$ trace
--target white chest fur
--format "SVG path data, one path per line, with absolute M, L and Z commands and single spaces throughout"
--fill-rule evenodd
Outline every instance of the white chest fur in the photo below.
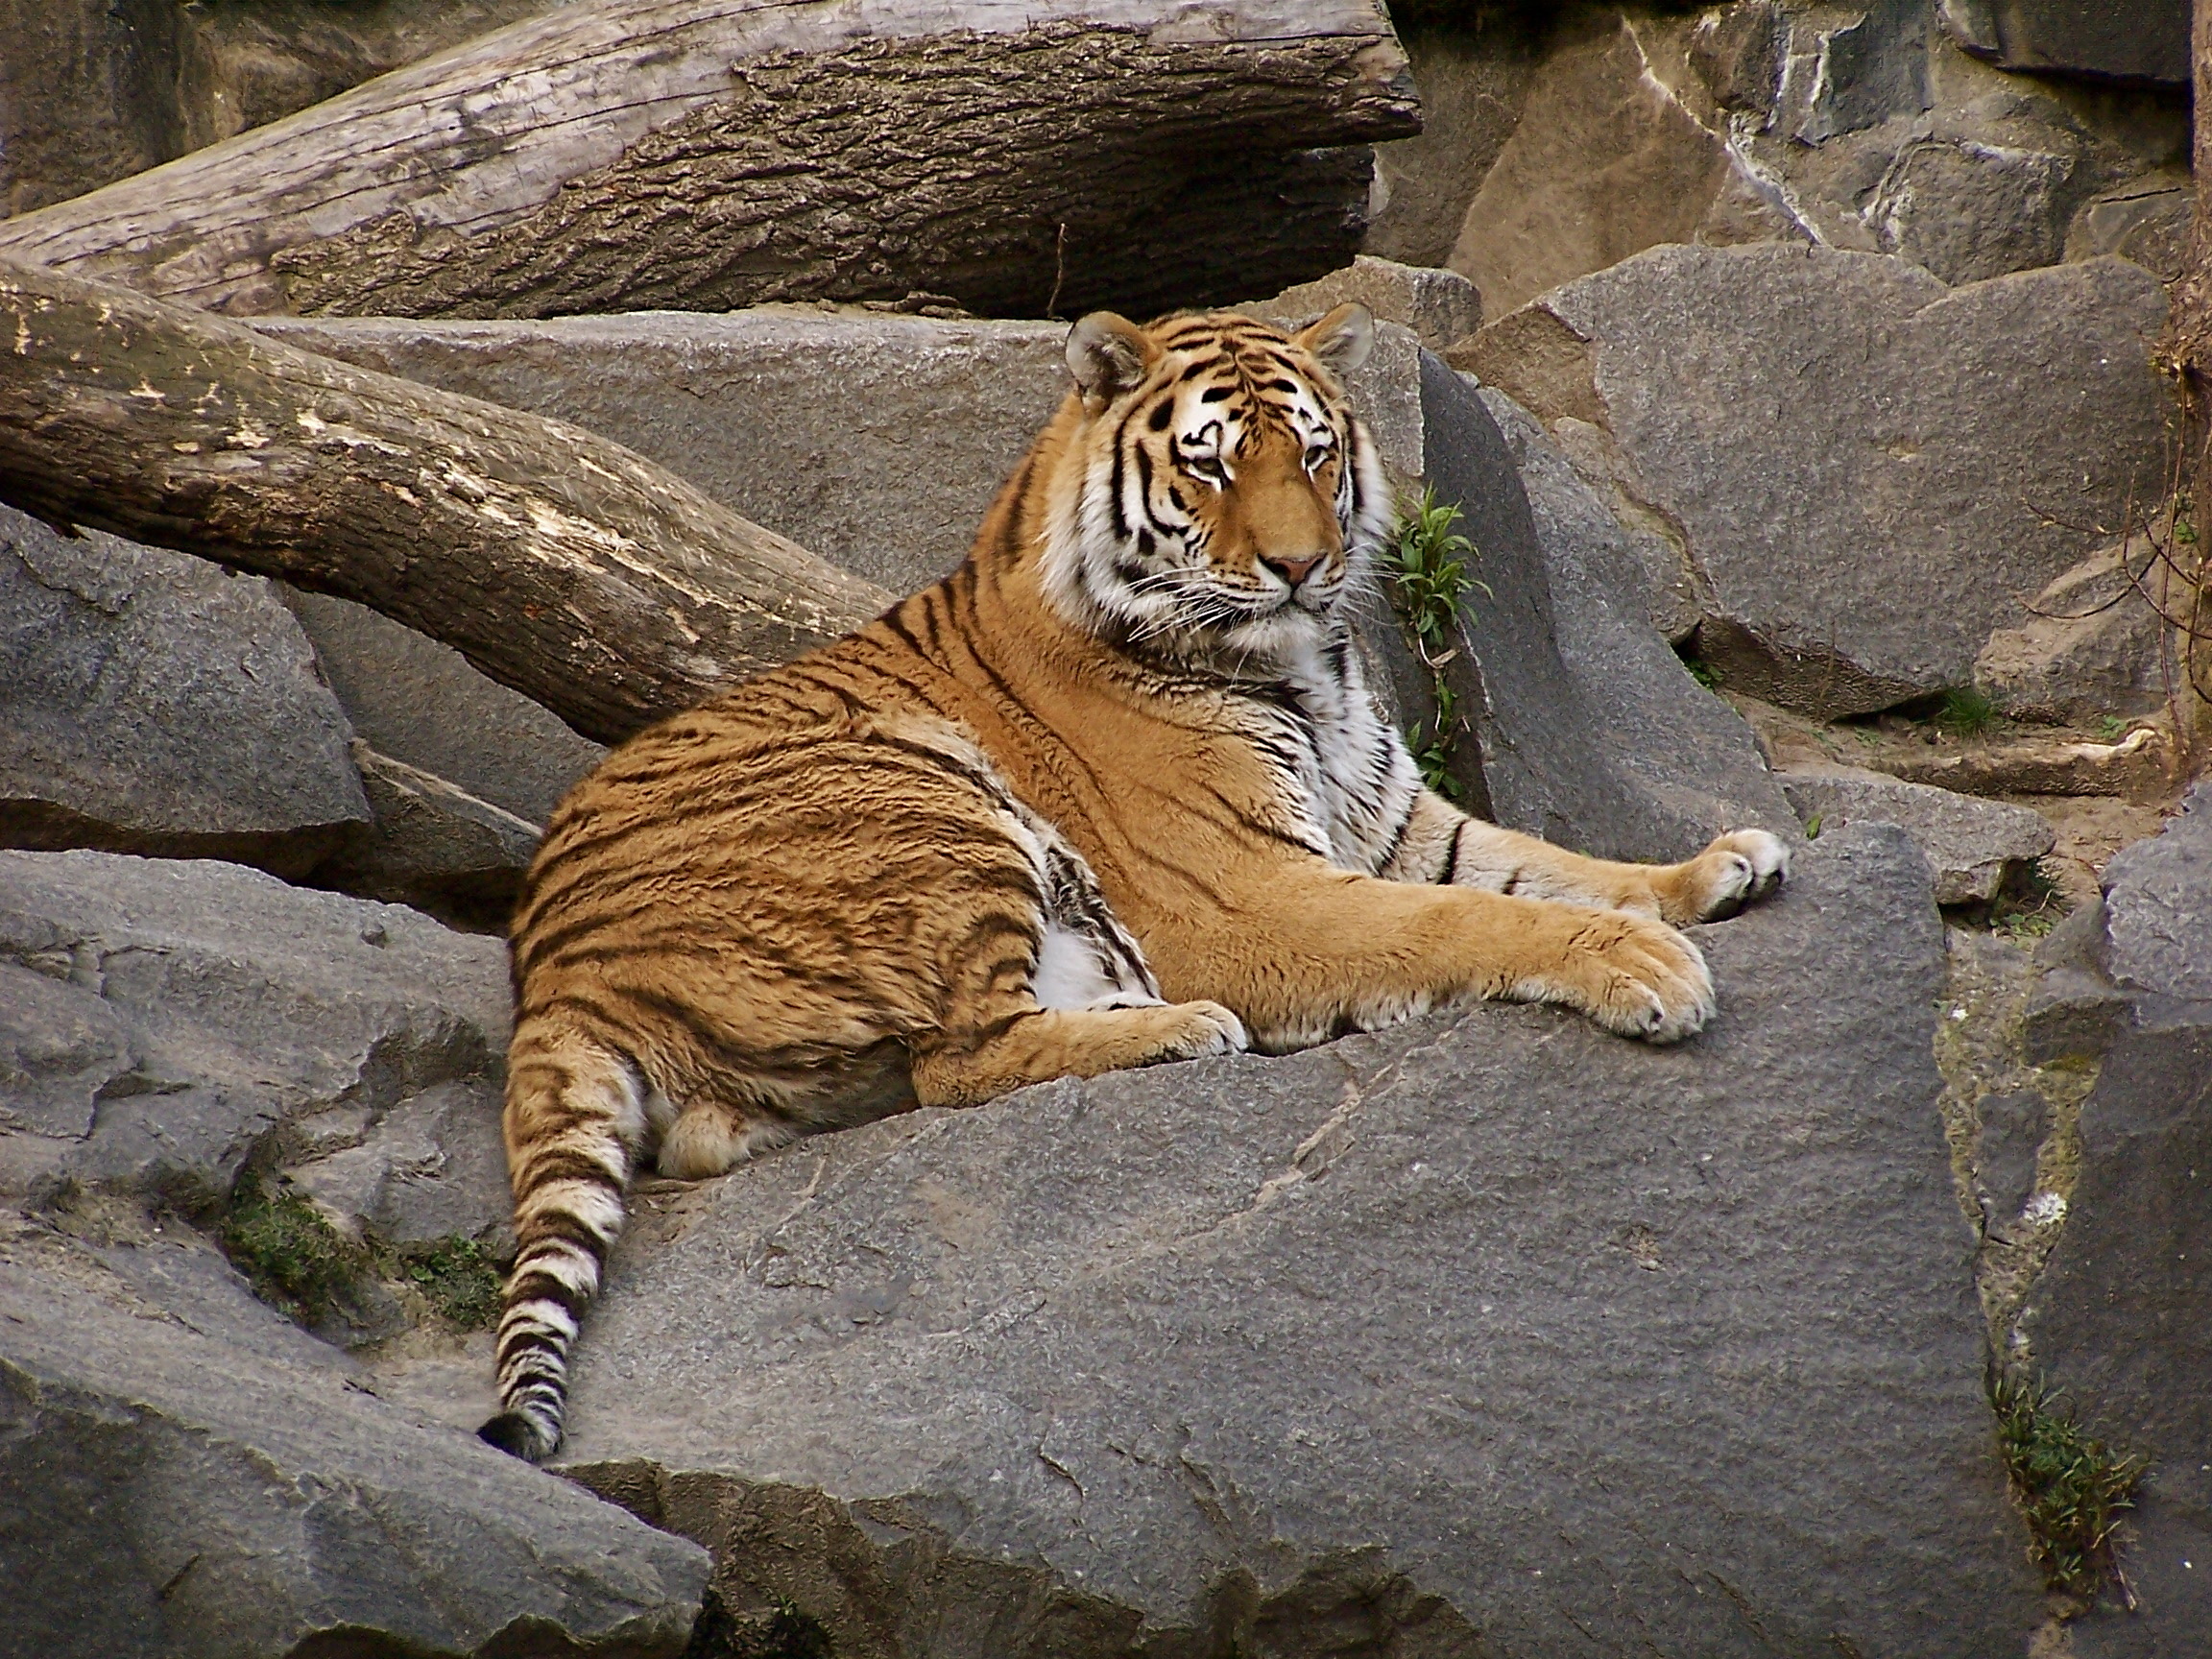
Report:
M 1418 771 L 1400 733 L 1382 719 L 1350 641 L 1340 637 L 1287 664 L 1284 678 L 1265 688 L 1237 698 L 1238 718 L 1279 781 L 1286 821 L 1283 829 L 1340 868 L 1374 875 L 1395 852 L 1421 788 Z

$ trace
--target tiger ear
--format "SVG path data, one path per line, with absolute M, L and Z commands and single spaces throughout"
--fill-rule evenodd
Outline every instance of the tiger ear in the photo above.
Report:
M 1374 317 L 1366 307 L 1353 301 L 1341 303 L 1293 337 L 1295 343 L 1307 349 L 1333 373 L 1341 375 L 1357 370 L 1368 358 L 1375 340 Z
M 1112 312 L 1100 311 L 1088 314 L 1075 324 L 1067 341 L 1066 355 L 1070 370 L 1085 400 L 1094 411 L 1139 383 L 1159 350 L 1136 325 Z

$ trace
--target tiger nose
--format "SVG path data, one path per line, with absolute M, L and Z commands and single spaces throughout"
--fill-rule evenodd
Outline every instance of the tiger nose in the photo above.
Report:
M 1281 576 L 1294 589 L 1310 571 L 1322 561 L 1318 554 L 1300 558 L 1261 556 L 1261 563 Z

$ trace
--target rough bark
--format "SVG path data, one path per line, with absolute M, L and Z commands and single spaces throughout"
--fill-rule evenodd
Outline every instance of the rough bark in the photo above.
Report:
M 1266 292 L 1348 262 L 1364 223 L 1368 152 L 1321 149 L 1413 132 L 1418 108 L 1404 57 L 1377 0 L 580 0 L 151 172 L 0 226 L 0 252 L 229 313 L 528 317 L 657 307 L 720 309 L 773 301 L 950 297 L 977 313 L 1034 315 L 1111 304 L 1138 312 Z
M 0 497 L 53 522 L 84 524 L 363 603 L 459 649 L 488 675 L 541 702 L 588 736 L 608 742 L 858 624 L 887 605 L 890 596 L 742 518 L 633 452 L 576 427 L 349 366 L 262 339 L 241 325 L 50 270 L 0 266 Z
M 2185 544 L 2171 536 L 2162 553 L 2187 596 L 2178 602 L 2171 589 L 2160 609 L 2167 630 L 2170 665 L 2180 685 L 2173 701 L 2184 743 L 2195 752 L 2208 734 L 2202 729 L 2212 702 L 2212 0 L 2195 0 L 2191 45 L 2194 86 L 2193 168 L 2196 195 L 2193 228 L 2182 273 L 2170 291 L 2170 323 L 2160 360 L 2180 385 L 2183 421 L 2177 482 L 2190 506 L 2196 540 Z M 2182 764 L 2194 767 L 2199 757 L 2193 752 Z
M 2182 378 L 2190 419 L 2191 459 L 2200 459 L 2207 437 L 2206 411 L 2212 388 L 2212 0 L 2196 0 L 2193 12 L 2192 54 L 2195 84 L 2193 164 L 2196 196 L 2193 228 L 2182 274 L 2170 292 L 2171 316 L 2166 353 L 2168 367 Z M 2196 467 L 2197 523 L 2212 523 L 2205 511 L 2212 489 L 2212 468 Z

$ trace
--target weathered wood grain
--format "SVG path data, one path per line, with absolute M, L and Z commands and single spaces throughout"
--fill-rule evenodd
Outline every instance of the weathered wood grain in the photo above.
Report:
M 729 511 L 635 453 L 573 426 L 349 366 L 261 338 L 242 325 L 58 272 L 0 265 L 0 497 L 57 524 L 84 524 L 360 602 L 457 648 L 488 675 L 540 701 L 588 736 L 609 742 L 867 620 L 891 597 Z
M 659 307 L 715 309 L 784 300 L 901 300 L 915 292 L 947 296 L 982 314 L 1071 314 L 1105 303 L 1140 312 L 1263 293 L 1348 261 L 1363 226 L 1368 153 L 1335 148 L 1415 132 L 1418 108 L 1404 57 L 1377 0 L 579 0 L 131 180 L 0 225 L 0 255 L 112 279 L 222 313 L 528 317 Z

